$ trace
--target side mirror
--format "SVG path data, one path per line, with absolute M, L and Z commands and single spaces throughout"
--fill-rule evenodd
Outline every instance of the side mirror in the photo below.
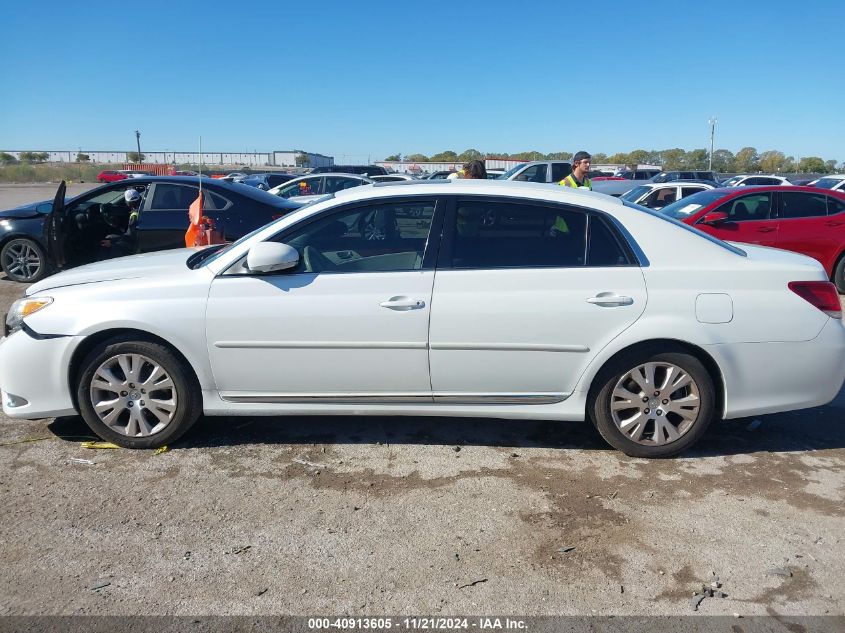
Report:
M 700 223 L 706 225 L 715 225 L 726 222 L 730 218 L 726 213 L 718 211 L 714 211 L 706 214 L 702 219 Z
M 246 266 L 250 272 L 259 273 L 277 272 L 293 268 L 299 263 L 299 254 L 296 249 L 284 243 L 270 242 L 261 242 L 251 247 L 247 255 Z

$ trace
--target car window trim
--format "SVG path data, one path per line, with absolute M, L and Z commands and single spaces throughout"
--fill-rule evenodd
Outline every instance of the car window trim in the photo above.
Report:
M 344 275 L 349 274 L 383 274 L 387 273 L 433 271 L 437 260 L 442 235 L 444 203 L 441 197 L 428 195 L 416 195 L 391 198 L 382 198 L 358 201 L 332 207 L 318 214 L 304 218 L 300 221 L 281 230 L 266 238 L 262 242 L 284 241 L 290 234 L 311 224 L 323 220 L 328 216 L 353 211 L 358 208 L 387 205 L 416 204 L 421 202 L 430 202 L 434 204 L 434 212 L 428 236 L 424 248 L 421 268 L 405 271 L 325 271 L 318 274 Z M 245 260 L 248 255 L 248 251 L 220 271 L 215 277 L 261 277 L 297 274 L 315 274 L 313 273 L 293 273 L 287 270 L 265 273 L 243 272 L 228 272 L 234 268 L 242 267 Z
M 504 196 L 497 197 L 465 195 L 446 196 L 446 210 L 443 220 L 443 230 L 436 269 L 441 270 L 471 271 L 478 270 L 524 270 L 618 268 L 645 267 L 648 262 L 639 246 L 635 248 L 628 242 L 634 238 L 627 230 L 620 231 L 620 224 L 612 215 L 597 209 L 572 204 L 528 198 Z M 452 264 L 454 244 L 454 228 L 456 224 L 456 212 L 458 203 L 463 201 L 502 204 L 522 204 L 547 208 L 555 207 L 565 210 L 580 212 L 586 215 L 584 265 L 578 266 L 516 266 L 470 267 L 455 268 Z M 600 216 L 605 220 L 605 225 L 614 237 L 626 258 L 628 263 L 615 266 L 587 266 L 590 230 L 590 224 L 594 215 Z

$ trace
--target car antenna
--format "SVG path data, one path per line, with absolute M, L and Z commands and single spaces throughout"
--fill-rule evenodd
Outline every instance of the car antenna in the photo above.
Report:
M 199 137 L 199 160 L 198 173 L 199 191 L 199 195 L 201 199 L 202 193 L 202 140 L 200 135 Z

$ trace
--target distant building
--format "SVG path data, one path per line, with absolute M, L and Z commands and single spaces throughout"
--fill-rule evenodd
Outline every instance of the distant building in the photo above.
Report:
M 330 166 L 334 164 L 334 157 L 300 150 L 287 150 L 268 152 L 202 152 L 201 159 L 202 164 L 219 165 L 236 165 L 254 167 L 274 166 L 285 167 L 296 167 L 296 157 L 301 154 L 307 158 L 307 163 L 301 166 L 310 167 Z M 23 151 L 41 151 L 50 155 L 46 162 L 63 163 L 75 163 L 79 153 L 88 155 L 92 163 L 122 164 L 130 162 L 128 156 L 133 150 L 127 152 L 91 150 L 79 149 L 81 150 L 19 150 L 6 152 L 18 159 Z M 142 151 L 145 164 L 200 164 L 200 152 L 164 151 Z

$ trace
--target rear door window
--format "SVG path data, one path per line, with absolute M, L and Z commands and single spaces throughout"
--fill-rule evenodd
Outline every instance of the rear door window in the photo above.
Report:
M 683 198 L 692 195 L 701 191 L 706 190 L 706 188 L 702 187 L 694 187 L 688 186 L 690 187 L 683 187 L 681 190 L 681 197 Z
M 836 214 L 841 213 L 845 210 L 845 202 L 836 198 L 828 197 L 828 215 L 832 215 Z
M 451 265 L 455 268 L 515 268 L 584 266 L 586 259 L 587 229 L 587 214 L 566 208 L 510 202 L 458 201 L 454 222 Z
M 358 186 L 365 184 L 362 180 L 340 176 L 329 176 L 325 178 L 325 184 L 323 192 L 327 194 Z
M 182 185 L 163 183 L 156 183 L 154 188 L 152 202 L 145 208 L 152 211 L 182 209 L 187 210 L 193 201 L 195 201 L 198 195 L 198 189 Z
M 816 194 L 800 192 L 785 192 L 780 194 L 780 217 L 783 219 L 789 219 L 815 217 L 823 216 L 827 215 L 827 196 L 820 194 Z
M 571 173 L 571 165 L 568 163 L 556 162 L 552 164 L 552 182 L 559 182 Z

